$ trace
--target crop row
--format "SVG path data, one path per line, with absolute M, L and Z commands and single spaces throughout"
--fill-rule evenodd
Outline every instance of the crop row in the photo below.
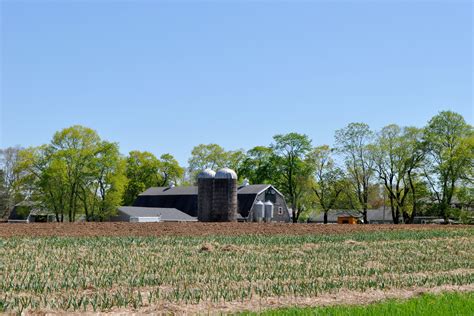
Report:
M 474 284 L 474 255 L 472 251 L 474 229 L 464 229 L 448 231 L 399 232 L 355 234 L 343 236 L 203 237 L 152 237 L 46 238 L 13 238 L 0 240 L 0 311 L 49 310 L 76 311 L 102 311 L 118 307 L 135 309 L 152 304 L 197 304 L 203 302 L 220 303 L 251 300 L 264 297 L 315 296 L 325 293 L 335 293 L 342 289 L 357 291 L 394 288 L 429 287 L 444 285 Z

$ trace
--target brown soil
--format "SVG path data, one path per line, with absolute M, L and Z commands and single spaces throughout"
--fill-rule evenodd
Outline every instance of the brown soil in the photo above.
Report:
M 152 223 L 117 223 L 105 222 L 103 223 L 44 223 L 16 224 L 0 223 L 0 237 L 29 236 L 144 236 L 200 236 L 223 235 L 228 236 L 251 235 L 293 235 L 344 234 L 358 232 L 385 231 L 410 230 L 427 230 L 440 229 L 447 230 L 465 228 L 469 226 L 419 225 L 333 225 L 311 224 L 265 223 Z

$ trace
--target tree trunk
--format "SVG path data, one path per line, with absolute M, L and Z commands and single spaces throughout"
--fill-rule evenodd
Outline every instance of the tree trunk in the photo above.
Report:
M 327 224 L 328 222 L 328 211 L 325 211 L 324 214 L 324 224 Z
M 393 223 L 395 224 L 399 224 L 398 217 L 396 213 L 396 212 L 394 204 L 393 198 L 394 197 L 390 196 L 390 204 L 392 216 Z

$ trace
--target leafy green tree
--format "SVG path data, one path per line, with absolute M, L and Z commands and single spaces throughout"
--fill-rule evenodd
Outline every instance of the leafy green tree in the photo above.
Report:
M 163 181 L 162 177 L 159 172 L 161 164 L 160 160 L 151 153 L 149 152 L 131 151 L 126 159 L 126 176 L 128 180 L 123 197 L 123 201 L 124 205 L 132 205 L 138 195 L 150 187 L 159 186 Z
M 351 123 L 346 127 L 336 131 L 335 137 L 338 150 L 342 155 L 345 162 L 347 175 L 350 180 L 351 188 L 353 192 L 347 193 L 347 197 L 355 197 L 357 201 L 352 201 L 353 206 L 362 214 L 365 223 L 367 223 L 367 210 L 369 206 L 369 191 L 371 182 L 374 172 L 374 161 L 372 156 L 371 143 L 373 139 L 373 133 L 367 124 L 363 123 Z
M 241 169 L 243 165 L 243 163 L 246 157 L 246 154 L 244 150 L 240 149 L 239 150 L 227 151 L 226 154 L 226 166 L 234 170 L 241 179 Z
M 378 135 L 374 146 L 373 146 L 375 169 L 383 183 L 389 199 L 394 224 L 398 224 L 403 211 L 406 213 L 405 204 L 410 188 L 410 186 L 405 182 L 409 166 L 408 162 L 411 158 L 411 154 L 408 150 L 407 141 L 403 134 L 402 128 L 395 124 L 391 124 L 383 128 Z
M 242 178 L 247 178 L 251 184 L 263 184 L 272 183 L 275 176 L 275 172 L 276 168 L 275 163 L 276 162 L 272 148 L 263 146 L 257 146 L 247 151 L 247 154 L 242 163 L 240 171 Z
M 407 166 L 406 169 L 406 182 L 408 183 L 410 190 L 410 196 L 408 199 L 409 205 L 409 209 L 406 213 L 411 215 L 408 216 L 404 214 L 405 223 L 413 223 L 415 216 L 417 216 L 425 198 L 429 197 L 426 184 L 422 175 L 422 172 L 427 150 L 426 148 L 426 144 L 423 140 L 423 130 L 415 127 L 406 127 L 402 136 L 404 140 L 405 151 L 408 153 L 408 158 L 406 161 Z
M 306 156 L 311 149 L 311 141 L 308 136 L 296 133 L 291 133 L 287 134 L 274 136 L 274 142 L 271 146 L 274 153 L 276 171 L 279 176 L 276 180 L 279 188 L 281 188 L 292 208 L 292 218 L 293 222 L 297 222 L 299 217 L 307 208 L 303 202 L 305 194 L 308 192 L 308 183 L 310 178 L 311 170 L 311 165 L 306 162 Z
M 127 180 L 125 174 L 125 163 L 123 159 L 120 155 L 117 143 L 112 143 L 105 141 L 101 141 L 98 145 L 96 156 L 90 161 L 89 170 L 89 175 L 82 183 L 79 197 L 81 200 L 85 215 L 87 220 L 97 220 L 101 221 L 115 215 L 117 207 L 121 202 L 122 197 Z
M 436 200 L 441 214 L 446 221 L 448 218 L 448 211 L 458 182 L 462 180 L 469 180 L 469 174 L 472 173 L 474 154 L 474 147 L 471 140 L 473 134 L 473 130 L 472 126 L 468 124 L 460 114 L 449 111 L 443 111 L 431 119 L 425 129 L 424 140 L 427 145 L 427 156 L 425 170 L 425 175 Z
M 313 167 L 315 183 L 312 189 L 317 198 L 317 203 L 323 212 L 324 214 L 324 224 L 327 224 L 328 220 L 328 213 L 337 203 L 340 196 L 343 191 L 346 184 L 344 180 L 344 174 L 342 170 L 336 166 L 332 156 L 333 151 L 329 146 L 325 145 L 324 146 L 320 146 L 313 149 L 309 156 L 309 160 Z
M 225 167 L 228 161 L 228 156 L 225 150 L 220 146 L 216 144 L 201 144 L 194 147 L 191 153 L 191 157 L 188 161 L 189 167 L 189 173 L 194 181 L 198 173 L 204 169 L 209 168 L 214 170 Z
M 240 170 L 245 159 L 245 152 L 241 149 L 232 151 L 228 151 L 216 144 L 201 144 L 194 147 L 192 151 L 191 157 L 188 161 L 189 166 L 188 171 L 192 182 L 196 182 L 198 173 L 204 169 L 209 168 L 215 170 L 226 167 L 233 169 L 240 177 Z
M 91 164 L 98 153 L 98 148 L 101 140 L 97 133 L 93 130 L 82 126 L 77 125 L 62 130 L 54 134 L 51 144 L 53 154 L 52 158 L 61 160 L 64 164 L 66 170 L 67 202 L 68 217 L 69 221 L 74 221 L 79 213 L 79 194 L 81 187 L 91 177 L 93 177 Z
M 17 168 L 22 175 L 17 182 L 17 185 L 30 192 L 31 192 L 30 199 L 41 205 L 44 209 L 49 210 L 54 213 L 58 222 L 64 222 L 64 217 L 67 213 L 67 206 L 66 199 L 68 195 L 67 189 L 69 189 L 67 181 L 66 166 L 65 162 L 55 156 L 52 146 L 48 145 L 44 145 L 37 147 L 24 149 L 20 153 L 20 162 Z
M 160 186 L 168 186 L 172 183 L 177 184 L 182 178 L 184 174 L 184 168 L 181 167 L 176 159 L 170 154 L 163 154 L 160 158 L 159 168 L 158 171 L 160 175 L 161 179 Z
M 51 143 L 35 148 L 31 148 L 21 151 L 21 162 L 18 167 L 22 175 L 18 185 L 30 189 L 32 199 L 40 204 L 44 208 L 53 212 L 56 216 L 57 221 L 63 222 L 66 215 L 69 221 L 74 221 L 81 214 L 85 214 L 87 220 L 102 220 L 114 214 L 120 201 L 125 181 L 123 163 L 119 153 L 118 144 L 102 141 L 95 131 L 82 126 L 73 126 L 55 133 Z

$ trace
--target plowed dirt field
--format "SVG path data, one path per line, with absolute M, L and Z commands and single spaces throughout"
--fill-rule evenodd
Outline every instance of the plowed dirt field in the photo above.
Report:
M 210 236 L 214 235 L 223 236 L 262 235 L 294 235 L 343 234 L 359 232 L 387 231 L 444 229 L 448 230 L 460 228 L 463 226 L 419 225 L 339 225 L 268 223 L 112 223 L 47 223 L 13 224 L 4 223 L 0 224 L 0 237 L 27 236 Z

